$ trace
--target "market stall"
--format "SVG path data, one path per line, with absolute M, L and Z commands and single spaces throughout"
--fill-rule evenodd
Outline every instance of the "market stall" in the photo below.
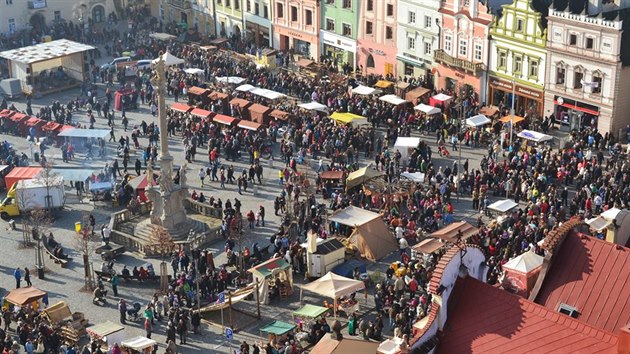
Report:
M 413 153 L 416 148 L 420 145 L 421 139 L 414 137 L 398 137 L 394 145 L 394 149 L 399 151 L 401 155 L 401 166 L 406 164 L 408 159 Z
M 322 192 L 324 199 L 328 198 L 332 192 L 337 191 L 339 192 L 345 190 L 345 171 L 335 171 L 331 170 L 320 173 L 320 177 L 322 182 Z
M 419 111 L 427 115 L 432 115 L 439 114 L 441 113 L 441 109 L 430 105 L 422 104 L 422 103 L 414 107 L 414 111 L 415 110 Z
M 274 100 L 285 97 L 287 96 L 283 94 L 275 91 L 256 87 L 256 88 L 253 89 L 249 91 L 249 93 L 265 98 L 269 100 Z
M 146 189 L 151 186 L 158 186 L 157 180 L 159 175 L 154 173 L 153 178 L 149 181 L 148 175 L 144 174 L 135 177 L 128 181 L 128 186 L 132 187 L 138 197 L 144 202 L 148 200 L 145 194 Z
M 306 275 L 307 277 L 316 278 L 323 275 L 340 263 L 343 263 L 345 259 L 345 245 L 337 238 L 320 239 L 314 232 L 308 232 L 306 243 L 301 244 L 300 247 L 306 249 L 306 258 L 307 264 Z
M 82 152 L 86 152 L 88 147 L 99 149 L 98 139 L 104 139 L 110 135 L 110 130 L 106 129 L 91 129 L 73 128 L 61 131 L 58 135 L 58 137 L 64 137 L 69 140 L 75 148 L 75 151 Z
M 274 321 L 260 328 L 261 338 L 262 341 L 262 333 L 268 333 L 268 341 L 271 342 L 271 341 L 284 342 L 290 332 L 291 333 L 296 327 L 296 325 L 288 323 L 281 321 Z
M 173 35 L 166 33 L 162 33 L 157 32 L 149 34 L 149 38 L 150 37 L 159 41 L 167 41 L 176 39 L 177 37 Z
M 406 178 L 415 183 L 424 183 L 425 179 L 425 174 L 421 172 L 402 172 L 400 176 Z
M 241 98 L 236 97 L 229 101 L 229 104 L 236 109 L 236 110 L 240 116 L 239 118 L 242 119 L 249 119 L 249 113 L 248 108 L 253 104 L 249 101 Z M 232 113 L 233 116 L 236 116 L 236 114 Z
M 253 131 L 258 131 L 262 130 L 263 126 L 263 125 L 250 121 L 241 120 L 237 123 L 237 127 L 241 128 L 242 129 Z
M 166 53 L 162 54 L 161 59 L 163 59 L 165 67 L 167 67 L 179 65 L 184 63 L 185 61 L 175 56 L 169 52 L 167 51 Z M 160 60 L 160 58 L 157 58 L 152 61 L 153 64 L 157 64 Z
M 360 85 L 356 87 L 351 89 L 351 94 L 354 95 L 363 95 L 367 96 L 375 94 L 380 94 L 382 91 L 380 89 L 368 87 L 369 86 Z
M 41 135 L 43 130 L 42 129 L 43 127 L 47 122 L 35 117 L 30 117 L 22 123 L 24 128 L 25 129 L 21 132 L 21 136 L 25 136 L 28 132 L 28 135 L 33 137 Z
M 177 112 L 183 113 L 187 113 L 193 109 L 194 108 L 190 106 L 182 103 L 173 103 L 170 109 Z
M 138 95 L 136 90 L 130 87 L 128 88 L 122 88 L 118 90 L 114 93 L 114 109 L 117 111 L 127 110 L 136 109 L 137 105 Z
M 386 95 L 379 97 L 379 100 L 383 101 L 396 106 L 408 103 L 409 102 L 395 95 L 391 94 L 388 95 Z
M 419 258 L 419 254 L 430 255 L 446 246 L 446 244 L 441 240 L 437 238 L 428 238 L 423 240 L 417 244 L 412 247 L 412 256 Z
M 203 119 L 210 118 L 214 113 L 210 111 L 199 108 L 195 108 L 189 112 L 193 116 L 198 117 Z
M 439 93 L 439 94 L 432 96 L 429 100 L 429 104 L 432 106 L 436 106 L 447 107 L 450 102 L 452 98 L 452 96 L 447 95 L 443 93 Z
M 552 136 L 534 131 L 528 130 L 523 130 L 517 134 L 517 136 L 526 140 L 531 141 L 538 143 L 549 141 L 553 140 L 553 136 Z
M 229 95 L 225 93 L 217 91 L 212 91 L 208 96 L 208 97 L 211 101 L 224 100 L 228 99 L 229 97 Z
M 9 191 L 15 183 L 21 180 L 28 180 L 38 177 L 43 170 L 43 167 L 32 166 L 27 167 L 14 167 L 5 177 L 5 185 Z
M 525 118 L 520 116 L 511 115 L 507 115 L 498 120 L 506 124 L 510 123 L 514 125 L 519 123 L 525 120 Z
M 293 318 L 296 323 L 301 330 L 308 332 L 310 329 L 310 322 L 316 321 L 320 318 L 324 317 L 329 312 L 329 308 L 308 304 L 306 304 L 300 308 L 292 313 Z
M 514 201 L 509 199 L 504 199 L 506 200 L 501 200 L 493 203 L 488 206 L 488 209 L 501 213 L 506 213 L 513 209 L 517 207 L 518 205 L 519 204 Z
M 269 113 L 270 114 L 268 115 L 276 120 L 286 121 L 285 122 L 289 120 L 291 116 L 292 115 L 288 113 L 280 110 L 274 110 Z
M 459 221 L 448 225 L 430 234 L 429 237 L 434 238 L 438 238 L 445 241 L 453 243 L 464 241 L 471 237 L 475 236 L 479 233 L 479 229 L 465 221 Z
M 130 351 L 130 353 L 137 353 L 148 354 L 152 353 L 153 349 L 157 344 L 157 341 L 142 336 L 138 336 L 127 340 L 122 341 L 120 344 L 121 349 Z
M 339 123 L 344 125 L 349 124 L 353 126 L 357 126 L 363 124 L 368 124 L 367 118 L 359 115 L 347 112 L 343 113 L 339 112 L 335 112 L 331 114 L 330 118 Z
M 215 78 L 217 82 L 231 84 L 239 85 L 243 83 L 246 79 L 241 77 L 231 76 L 227 77 L 217 77 Z
M 259 298 L 261 303 L 269 305 L 270 297 L 278 295 L 281 299 L 287 297 L 293 292 L 293 267 L 282 258 L 279 257 L 270 259 L 256 266 L 249 269 L 248 272 L 252 273 L 255 279 L 259 284 Z
M 188 104 L 192 106 L 194 105 L 198 106 L 202 106 L 208 103 L 209 100 L 208 95 L 211 92 L 208 89 L 195 86 L 188 88 Z
M 248 113 L 250 120 L 259 124 L 268 124 L 270 120 L 269 113 L 273 110 L 266 106 L 259 104 L 253 104 L 247 107 Z
M 216 114 L 212 119 L 213 122 L 216 123 L 230 127 L 235 125 L 241 120 L 232 117 L 220 114 Z
M 374 87 L 382 90 L 386 90 L 388 92 L 393 92 L 394 83 L 390 81 L 386 80 L 378 80 L 374 86 Z
M 256 89 L 256 87 L 252 85 L 248 84 L 244 84 L 239 86 L 234 90 L 241 92 L 248 92 L 252 90 Z
M 307 103 L 298 104 L 298 108 L 299 107 L 306 110 L 316 111 L 326 113 L 330 112 L 329 111 L 328 107 L 326 105 L 319 103 L 315 101 L 311 101 L 313 102 Z
M 479 113 L 484 115 L 492 119 L 494 118 L 496 117 L 494 116 L 499 114 L 499 111 L 498 107 L 494 106 L 485 106 L 479 109 Z
M 384 174 L 378 171 L 373 168 L 372 163 L 367 166 L 359 169 L 350 173 L 346 179 L 346 190 L 349 190 L 364 183 L 376 178 L 383 176 Z
M 4 299 L 3 305 L 11 310 L 11 311 L 16 312 L 21 308 L 27 306 L 31 306 L 36 311 L 41 308 L 46 307 L 48 303 L 48 294 L 43 291 L 31 286 L 32 287 L 18 288 L 10 291 Z
M 110 321 L 106 321 L 106 322 L 95 325 L 86 329 L 87 332 L 91 339 L 106 345 L 108 349 L 113 347 L 115 343 L 118 344 L 122 343 L 125 337 L 125 328 L 118 324 L 114 323 Z
M 479 114 L 477 115 L 476 115 L 466 119 L 466 124 L 468 127 L 477 128 L 488 124 L 492 121 L 484 115 L 483 114 Z
M 183 70 L 186 74 L 195 75 L 200 75 L 205 73 L 206 72 L 202 69 L 198 68 L 187 68 Z
M 358 312 L 360 308 L 358 301 L 352 299 L 352 294 L 366 289 L 363 281 L 348 278 L 337 275 L 329 271 L 327 274 L 316 280 L 301 287 L 301 291 L 305 290 L 333 300 L 333 312 L 336 318 L 337 312 L 339 309 L 348 315 Z M 366 303 L 367 301 L 367 292 L 366 295 Z M 302 299 L 302 292 L 300 297 Z
M 414 104 L 418 104 L 422 97 L 426 95 L 431 92 L 431 90 L 427 88 L 421 87 L 417 87 L 414 89 L 409 91 L 404 95 L 405 99 L 406 100 L 413 103 Z

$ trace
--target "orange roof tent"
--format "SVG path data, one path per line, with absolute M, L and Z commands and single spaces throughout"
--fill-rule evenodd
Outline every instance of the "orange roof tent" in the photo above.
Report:
M 5 176 L 5 182 L 8 190 L 10 190 L 13 185 L 20 180 L 28 180 L 33 178 L 39 174 L 43 169 L 42 167 L 15 167 L 10 173 Z
M 520 116 L 513 116 L 510 115 L 503 117 L 499 120 L 504 123 L 508 123 L 511 121 L 514 123 L 512 124 L 516 124 L 524 120 L 525 120 L 525 118 Z

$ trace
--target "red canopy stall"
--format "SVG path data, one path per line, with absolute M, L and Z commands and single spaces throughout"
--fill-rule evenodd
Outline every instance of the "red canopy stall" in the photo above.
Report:
M 229 116 L 218 114 L 213 117 L 213 122 L 224 125 L 229 126 L 233 126 L 241 120 L 237 119 Z
M 194 108 L 190 106 L 182 103 L 174 103 L 171 107 L 172 110 L 178 112 L 185 113 L 189 112 Z

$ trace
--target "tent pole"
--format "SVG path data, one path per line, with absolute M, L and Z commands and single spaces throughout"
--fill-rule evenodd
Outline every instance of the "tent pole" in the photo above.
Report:
M 257 312 L 257 316 L 259 320 L 261 317 L 260 307 L 259 290 L 259 286 L 258 279 L 256 279 L 256 291 L 255 289 L 256 295 Z
M 333 311 L 334 309 L 334 316 L 336 320 L 337 316 L 337 298 L 334 298 L 333 307 L 334 305 Z

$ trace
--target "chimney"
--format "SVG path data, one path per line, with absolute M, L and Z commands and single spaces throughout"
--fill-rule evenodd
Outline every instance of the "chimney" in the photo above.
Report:
M 620 354 L 630 354 L 630 324 L 627 324 L 625 327 L 621 328 L 618 337 L 618 346 L 617 353 Z
M 587 14 L 590 15 L 596 15 L 600 13 L 603 9 L 603 0 L 588 0 L 588 5 Z

